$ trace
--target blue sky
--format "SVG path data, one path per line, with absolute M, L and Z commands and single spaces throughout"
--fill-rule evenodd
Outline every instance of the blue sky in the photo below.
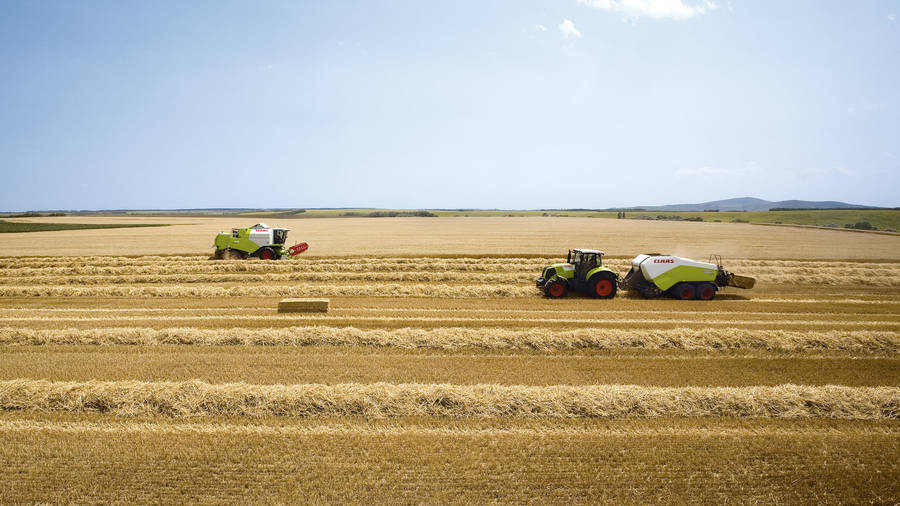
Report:
M 0 1 L 0 210 L 229 207 L 586 208 L 695 202 L 742 196 L 781 199 L 835 200 L 894 207 L 900 203 L 900 1 L 591 0 L 259 2 L 22 1 Z

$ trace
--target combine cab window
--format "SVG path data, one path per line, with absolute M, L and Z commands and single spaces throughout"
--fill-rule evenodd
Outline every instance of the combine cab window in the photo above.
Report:
M 277 230 L 277 229 L 273 231 L 273 244 L 284 244 L 286 239 L 287 230 Z

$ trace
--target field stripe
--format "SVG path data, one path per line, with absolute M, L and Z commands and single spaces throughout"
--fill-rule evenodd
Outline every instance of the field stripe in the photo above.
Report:
M 400 314 L 409 313 L 438 314 L 463 312 L 467 313 L 491 313 L 515 315 L 545 314 L 550 315 L 566 314 L 585 315 L 639 315 L 660 316 L 677 315 L 688 316 L 719 315 L 723 318 L 731 316 L 808 316 L 820 318 L 823 312 L 793 311 L 729 311 L 724 315 L 722 304 L 710 305 L 703 303 L 704 307 L 688 310 L 654 309 L 630 309 L 599 307 L 592 309 L 533 308 L 523 309 L 451 307 L 447 308 L 412 307 L 367 307 L 361 306 L 329 307 L 328 313 L 339 313 L 343 315 L 354 313 L 396 313 Z M 24 307 L 12 307 L 0 308 L 0 314 L 8 318 L 29 318 L 34 316 L 16 316 L 24 313 L 75 313 L 79 314 L 106 313 L 176 313 L 231 312 L 235 317 L 252 316 L 259 317 L 264 315 L 247 315 L 248 312 L 263 312 L 273 316 L 279 315 L 274 304 L 267 306 L 245 306 L 173 308 L 106 308 L 69 306 L 62 308 Z M 855 316 L 868 318 L 881 317 L 895 318 L 900 322 L 900 315 L 896 312 L 866 312 L 862 313 L 841 313 L 846 316 Z
M 406 284 L 371 283 L 367 284 L 354 283 L 344 284 L 333 283 L 325 285 L 259 286 L 234 286 L 230 287 L 195 285 L 155 286 L 99 285 L 95 287 L 80 287 L 49 285 L 24 287 L 20 286 L 0 286 L 0 297 L 139 297 L 143 298 L 166 297 L 263 297 L 348 296 L 439 297 L 516 297 L 535 296 L 539 291 L 533 286 L 502 284 L 451 285 L 410 283 Z
M 255 385 L 243 383 L 211 384 L 200 381 L 162 382 L 121 381 L 53 382 L 42 380 L 19 379 L 0 381 L 0 410 L 47 412 L 103 412 L 124 416 L 162 415 L 177 418 L 209 416 L 284 417 L 322 417 L 347 416 L 371 418 L 424 417 L 453 418 L 643 418 L 678 417 L 780 418 L 785 419 L 823 418 L 871 420 L 900 419 L 900 387 L 805 386 L 797 385 L 738 387 L 658 387 L 631 385 L 570 385 L 536 386 L 358 383 L 336 384 Z
M 351 435 L 368 436 L 436 436 L 493 437 L 514 436 L 553 437 L 561 436 L 622 437 L 683 436 L 704 437 L 753 437 L 828 436 L 900 435 L 900 428 L 896 425 L 872 425 L 839 427 L 695 427 L 685 428 L 669 426 L 643 427 L 624 426 L 614 427 L 561 427 L 545 426 L 523 427 L 435 427 L 411 425 L 396 425 L 390 426 L 355 423 L 327 423 L 311 425 L 275 425 L 226 423 L 142 422 L 121 421 L 109 422 L 63 422 L 24 420 L 0 420 L 0 433 L 19 432 L 43 432 L 77 434 L 211 434 L 285 436 Z
M 0 283 L 5 284 L 34 284 L 51 285 L 58 284 L 81 285 L 128 284 L 148 283 L 153 284 L 244 282 L 268 283 L 290 281 L 323 282 L 347 281 L 470 282 L 478 281 L 490 283 L 526 283 L 535 279 L 541 269 L 491 269 L 487 267 L 480 270 L 441 267 L 428 270 L 392 268 L 373 270 L 349 269 L 329 271 L 264 269 L 242 272 L 207 271 L 207 269 L 166 269 L 160 272 L 84 273 L 70 272 L 6 272 Z M 851 285 L 893 287 L 900 286 L 900 271 L 869 271 L 849 272 L 845 271 L 805 273 L 805 269 L 796 272 L 789 270 L 779 270 L 769 274 L 744 270 L 742 274 L 756 278 L 760 282 L 779 284 L 786 283 L 832 285 Z
M 900 319 L 855 321 L 818 319 L 814 320 L 780 319 L 776 320 L 728 318 L 726 314 L 719 318 L 690 318 L 686 319 L 666 318 L 649 319 L 637 318 L 522 318 L 437 317 L 407 316 L 400 318 L 392 316 L 355 316 L 302 314 L 238 315 L 214 315 L 164 316 L 165 321 L 243 320 L 250 321 L 283 320 L 296 321 L 310 320 L 320 322 L 352 320 L 362 322 L 437 322 L 460 323 L 475 322 L 487 325 L 496 322 L 501 324 L 511 322 L 558 324 L 645 324 L 649 323 L 670 324 L 786 325 L 884 327 L 900 325 Z M 73 322 L 120 321 L 156 321 L 160 318 L 155 316 L 75 317 L 33 316 L 35 317 L 0 317 L 0 322 L 39 321 Z

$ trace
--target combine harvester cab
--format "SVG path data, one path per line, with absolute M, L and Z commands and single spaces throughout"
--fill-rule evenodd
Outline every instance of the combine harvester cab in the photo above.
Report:
M 602 266 L 603 251 L 587 249 L 573 249 L 568 252 L 567 262 L 549 265 L 543 269 L 541 277 L 537 279 L 537 287 L 543 291 L 544 295 L 550 298 L 560 298 L 566 296 L 570 289 L 596 298 L 611 298 L 615 296 L 618 283 L 618 275 L 609 269 Z
M 214 242 L 215 250 L 215 258 L 222 259 L 243 259 L 254 257 L 266 260 L 276 260 L 288 256 L 295 256 L 307 250 L 309 245 L 304 242 L 285 248 L 285 243 L 289 229 L 283 228 L 272 228 L 262 222 L 247 228 L 234 228 L 230 234 L 224 232 L 217 234 Z
M 656 253 L 638 255 L 632 261 L 632 268 L 620 283 L 620 288 L 636 291 L 646 298 L 655 298 L 666 294 L 678 299 L 686 300 L 691 299 L 712 300 L 719 288 L 730 286 L 745 289 L 752 288 L 755 284 L 755 278 L 736 275 L 727 271 L 722 267 L 720 257 L 714 255 L 715 262 L 698 262 L 690 259 Z

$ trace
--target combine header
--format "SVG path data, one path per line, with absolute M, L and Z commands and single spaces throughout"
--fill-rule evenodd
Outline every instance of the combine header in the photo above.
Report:
M 295 256 L 307 250 L 308 244 L 304 242 L 285 248 L 285 243 L 289 229 L 283 228 L 272 228 L 263 223 L 259 223 L 251 227 L 232 229 L 231 234 L 225 233 L 219 233 L 214 240 L 215 252 L 215 258 L 222 259 L 245 259 L 249 257 L 254 257 L 266 260 L 276 260 L 288 255 Z

